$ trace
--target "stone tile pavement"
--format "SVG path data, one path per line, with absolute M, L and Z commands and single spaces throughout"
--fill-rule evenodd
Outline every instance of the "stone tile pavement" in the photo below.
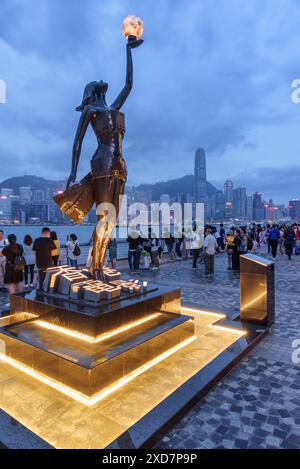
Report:
M 293 343 L 296 338 L 300 339 L 300 258 L 294 257 L 290 263 L 286 257 L 280 255 L 276 261 L 276 324 L 270 334 L 243 360 L 203 399 L 188 412 L 156 446 L 160 448 L 300 448 L 300 365 L 292 363 Z M 239 276 L 226 268 L 226 254 L 221 254 L 216 257 L 215 275 L 213 279 L 205 278 L 204 267 L 200 264 L 196 272 L 192 271 L 191 261 L 179 261 L 163 265 L 158 272 L 152 272 L 141 275 L 169 285 L 181 286 L 184 300 L 198 303 L 202 306 L 239 309 Z M 300 361 L 300 351 L 298 355 Z
M 300 337 L 300 257 L 288 262 L 287 257 L 281 256 L 276 261 L 276 324 L 270 334 L 214 388 L 182 418 L 156 446 L 160 448 L 300 448 L 300 365 L 292 363 L 293 342 Z M 173 286 L 180 286 L 182 290 L 183 300 L 210 307 L 239 309 L 239 275 L 227 269 L 225 253 L 216 256 L 215 276 L 211 279 L 205 277 L 203 264 L 199 265 L 197 271 L 191 269 L 191 260 L 170 262 L 163 264 L 159 271 L 141 272 L 138 277 Z M 0 293 L 0 306 L 2 310 L 9 307 L 7 294 Z M 8 431 L 16 424 L 11 418 L 11 423 L 7 422 Z M 122 269 L 127 268 L 123 262 Z M 38 442 L 32 445 L 38 447 Z

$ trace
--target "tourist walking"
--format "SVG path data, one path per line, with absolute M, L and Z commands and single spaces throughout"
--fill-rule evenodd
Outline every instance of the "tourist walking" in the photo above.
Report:
M 108 247 L 109 261 L 112 269 L 116 269 L 117 267 L 117 241 L 115 238 L 111 238 L 109 242 Z
M 190 253 L 190 244 L 191 230 L 185 231 L 185 229 L 183 229 L 183 247 L 182 254 L 185 259 L 186 259 L 189 257 Z
M 25 287 L 28 288 L 28 287 L 33 288 L 34 274 L 34 272 L 36 260 L 35 252 L 33 250 L 33 241 L 32 237 L 28 234 L 24 237 L 23 244 L 23 254 L 25 261 L 25 267 L 24 271 L 25 275 Z
M 56 266 L 58 266 L 59 259 L 60 253 L 60 243 L 58 239 L 57 235 L 55 231 L 52 231 L 51 234 L 51 238 L 56 247 L 51 253 L 53 261 L 53 265 Z
M 270 229 L 268 237 L 271 249 L 271 253 L 274 261 L 276 258 L 278 245 L 280 237 L 280 232 L 276 224 L 273 224 L 272 228 Z
M 227 270 L 232 270 L 232 260 L 234 244 L 234 231 L 232 228 L 227 236 L 226 244 L 227 258 L 228 262 L 228 266 Z
M 264 254 L 267 254 L 267 231 L 265 227 L 263 227 L 259 234 L 259 242 L 260 252 Z
M 140 236 L 136 231 L 132 231 L 129 235 L 128 240 L 127 238 L 128 246 L 128 261 L 131 273 L 136 273 L 139 269 L 140 253 L 140 249 L 142 241 L 142 240 Z
M 175 240 L 175 252 L 177 257 L 182 258 L 182 253 L 181 249 L 182 239 L 181 237 L 177 237 Z
M 233 251 L 232 254 L 232 270 L 237 271 L 241 270 L 240 269 L 240 254 L 241 254 L 240 250 L 241 242 L 242 242 L 240 230 L 239 229 L 235 229 L 237 230 L 234 230 Z
M 45 227 L 42 230 L 41 236 L 34 241 L 33 246 L 33 250 L 36 255 L 36 264 L 39 271 L 39 290 L 42 290 L 46 272 L 47 269 L 53 266 L 52 251 L 56 249 L 56 247 L 51 237 L 51 233 L 50 229 Z
M 189 244 L 188 245 L 193 258 L 193 261 L 192 268 L 195 269 L 197 268 L 198 260 L 201 253 L 201 251 L 203 247 L 203 234 L 201 237 L 201 234 L 198 229 L 197 226 L 193 226 L 193 231 L 189 238 L 190 238 Z
M 295 255 L 300 255 L 300 232 L 299 225 L 296 225 L 295 230 L 295 235 L 296 239 L 295 244 Z
M 69 261 L 69 265 L 74 268 L 78 269 L 78 257 L 80 256 L 81 252 L 77 236 L 74 234 L 70 234 L 69 239 L 66 244 L 67 250 L 67 257 Z
M 289 262 L 290 261 L 293 253 L 293 249 L 295 240 L 295 233 L 293 229 L 290 226 L 286 228 L 284 235 L 284 240 L 285 252 L 288 257 Z
M 151 239 L 151 265 L 154 271 L 155 270 L 159 268 L 159 260 L 158 256 L 159 242 L 157 238 L 153 232 Z
M 165 235 L 165 243 L 167 247 L 168 255 L 170 260 L 174 260 L 175 259 L 174 246 L 174 238 L 170 232 L 167 232 Z
M 10 295 L 21 292 L 23 289 L 23 270 L 25 266 L 25 262 L 23 256 L 23 249 L 22 245 L 18 244 L 16 236 L 13 233 L 8 236 L 8 245 L 2 249 L 1 256 L 5 256 L 6 260 L 4 279 L 4 283 L 7 285 Z
M 203 245 L 204 258 L 205 268 L 205 274 L 208 276 L 212 276 L 214 272 L 214 257 L 218 248 L 218 244 L 216 239 L 214 235 L 212 234 L 212 230 L 207 228 L 206 233 L 206 234 Z
M 220 247 L 221 251 L 224 251 L 225 249 L 225 230 L 224 225 L 222 222 L 220 225 L 220 231 L 219 231 L 221 239 L 220 242 Z
M 5 290 L 4 277 L 5 273 L 6 261 L 6 257 L 0 255 L 0 290 Z M 4 237 L 4 231 L 2 230 L 0 230 L 0 254 L 1 254 L 2 251 L 4 247 L 8 245 L 8 239 L 7 241 Z

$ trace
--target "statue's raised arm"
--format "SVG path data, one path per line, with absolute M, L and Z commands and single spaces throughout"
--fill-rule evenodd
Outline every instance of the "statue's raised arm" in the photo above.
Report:
M 95 204 L 97 209 L 97 218 L 98 222 L 93 235 L 92 264 L 90 268 L 91 273 L 96 279 L 101 279 L 104 265 L 107 247 L 119 214 L 121 197 L 124 193 L 127 176 L 126 162 L 123 156 L 122 145 L 125 132 L 125 114 L 119 111 L 129 95 L 133 85 L 133 74 L 132 49 L 140 46 L 144 42 L 140 38 L 143 32 L 143 24 L 140 18 L 129 16 L 123 21 L 123 33 L 127 40 L 126 47 L 126 81 L 123 89 L 110 107 L 107 103 L 106 98 L 109 84 L 102 80 L 89 82 L 85 87 L 81 103 L 75 110 L 81 113 L 73 146 L 71 172 L 67 182 L 67 189 L 57 194 L 54 199 L 61 211 L 76 223 L 81 223 Z M 82 145 L 89 125 L 96 136 L 97 146 L 90 161 L 90 172 L 76 184 L 77 169 L 81 155 Z M 108 203 L 113 213 L 109 214 L 106 207 Z
M 135 36 L 130 36 L 126 45 L 126 58 L 127 62 L 126 67 L 126 80 L 125 85 L 121 92 L 112 104 L 111 108 L 115 109 L 120 110 L 123 105 L 128 97 L 131 91 L 133 84 L 133 68 L 132 53 L 132 49 L 137 47 L 144 43 L 142 39 L 137 40 Z

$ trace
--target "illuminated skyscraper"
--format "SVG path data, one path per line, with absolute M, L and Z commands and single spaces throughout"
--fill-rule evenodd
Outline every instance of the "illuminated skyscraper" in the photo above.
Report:
M 232 180 L 227 180 L 224 185 L 224 189 L 225 207 L 225 219 L 231 219 L 233 216 L 233 184 Z
M 195 154 L 195 168 L 194 172 L 195 180 L 195 202 L 205 203 L 207 196 L 207 190 L 206 167 L 206 154 L 204 149 L 198 148 Z

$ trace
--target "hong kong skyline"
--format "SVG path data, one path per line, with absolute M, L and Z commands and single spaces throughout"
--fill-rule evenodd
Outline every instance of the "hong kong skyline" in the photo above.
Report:
M 126 105 L 127 133 L 124 150 L 129 171 L 129 185 L 173 179 L 193 172 L 193 153 L 200 146 L 206 149 L 209 180 L 220 189 L 229 177 L 238 186 L 244 186 L 252 193 L 259 189 L 265 197 L 287 204 L 289 200 L 300 196 L 298 187 L 300 143 L 297 137 L 300 120 L 300 106 L 292 102 L 292 82 L 300 77 L 297 35 L 300 16 L 300 6 L 293 0 L 282 2 L 266 1 L 263 6 L 256 0 L 240 9 L 237 1 L 219 1 L 214 8 L 209 0 L 181 3 L 172 1 L 144 2 L 111 0 L 107 6 L 95 0 L 89 0 L 89 7 L 83 12 L 79 1 L 41 0 L 29 3 L 22 0 L 2 0 L 0 27 L 1 79 L 5 81 L 7 89 L 6 104 L 0 104 L 1 127 L 0 132 L 1 179 L 27 173 L 62 180 L 70 169 L 70 150 L 79 116 L 73 109 L 80 103 L 85 83 L 97 79 L 107 80 L 109 84 L 109 98 L 113 100 L 123 86 L 125 54 L 120 22 L 131 10 L 143 17 L 145 25 L 143 54 L 136 54 L 134 84 L 131 107 Z M 78 175 L 84 175 L 89 164 L 89 156 L 97 146 L 94 137 L 88 132 L 88 140 L 83 149 L 83 156 Z M 6 20 L 14 16 L 14 24 Z

